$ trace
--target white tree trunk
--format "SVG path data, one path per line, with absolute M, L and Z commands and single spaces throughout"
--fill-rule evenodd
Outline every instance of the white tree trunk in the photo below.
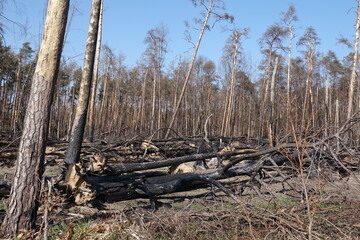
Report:
M 356 21 L 356 30 L 354 48 L 354 54 L 352 70 L 351 74 L 349 87 L 348 102 L 347 118 L 349 119 L 351 117 L 353 110 L 354 89 L 355 88 L 356 80 L 356 74 L 358 62 L 358 47 L 359 43 L 360 27 L 360 0 L 358 0 L 357 20 Z

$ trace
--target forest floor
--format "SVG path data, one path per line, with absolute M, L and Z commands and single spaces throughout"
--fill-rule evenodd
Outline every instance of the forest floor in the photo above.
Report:
M 288 168 L 280 173 L 269 169 L 257 184 L 249 184 L 249 176 L 236 176 L 218 181 L 231 192 L 232 196 L 212 185 L 187 191 L 173 193 L 156 196 L 156 210 L 152 209 L 149 199 L 145 197 L 121 201 L 108 201 L 80 206 L 68 201 L 62 192 L 55 189 L 49 198 L 43 197 L 43 205 L 40 210 L 38 238 L 42 238 L 46 227 L 48 235 L 48 239 L 183 239 L 360 239 L 360 173 L 358 169 L 346 176 L 340 172 L 323 169 L 315 174 L 311 171 L 297 172 Z M 63 159 L 64 143 L 48 149 L 46 170 L 45 175 L 49 177 L 55 177 L 61 174 L 61 167 Z M 9 180 L 14 170 L 13 164 L 14 155 L 8 154 L 9 160 L 0 159 L 0 179 Z M 103 147 L 97 143 L 96 147 L 85 145 L 84 157 Z M 0 203 L 0 211 L 5 212 L 7 205 L 7 199 L 3 198 Z M 4 152 L 11 153 L 17 147 L 9 144 Z M 117 144 L 116 148 L 124 150 L 130 144 Z M 112 151 L 109 163 L 114 163 L 116 154 Z M 128 153 L 132 156 L 129 162 L 137 160 L 129 153 L 138 149 L 127 149 Z M 48 210 L 48 216 L 44 217 L 44 205 Z M 26 232 L 19 239 L 26 239 Z M 125 158 L 117 154 L 117 160 Z M 112 144 L 108 149 L 116 147 Z M 167 171 L 167 168 L 157 169 Z M 45 227 L 45 222 L 50 224 Z

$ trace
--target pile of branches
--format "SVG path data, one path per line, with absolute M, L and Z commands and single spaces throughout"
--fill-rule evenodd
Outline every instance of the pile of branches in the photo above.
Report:
M 345 177 L 350 175 L 353 171 L 358 169 L 360 160 L 359 149 L 352 139 L 352 127 L 359 122 L 359 117 L 355 116 L 350 119 L 333 135 L 319 138 L 315 135 L 310 137 L 299 137 L 295 143 L 279 144 L 274 147 L 263 147 L 251 148 L 245 141 L 232 148 L 229 139 L 214 138 L 192 139 L 181 138 L 166 140 L 147 140 L 127 142 L 126 145 L 116 146 L 120 148 L 134 148 L 136 144 L 138 151 L 129 151 L 128 155 L 135 152 L 137 161 L 131 163 L 123 161 L 114 161 L 114 157 L 104 154 L 104 149 L 86 163 L 71 166 L 64 179 L 56 184 L 60 188 L 70 190 L 74 201 L 78 204 L 86 204 L 95 200 L 106 201 L 119 201 L 138 198 L 150 198 L 151 207 L 156 208 L 156 196 L 210 186 L 215 186 L 235 200 L 239 201 L 230 191 L 221 184 L 219 180 L 241 175 L 250 177 L 243 183 L 243 187 L 250 187 L 259 193 L 258 188 L 263 184 L 261 178 L 270 171 L 276 172 L 286 183 L 290 176 L 279 169 L 286 165 L 291 171 L 290 175 L 303 174 L 305 169 L 308 174 L 325 175 L 330 171 L 335 171 Z M 191 162 L 193 171 L 175 174 L 171 169 Z M 113 145 L 104 148 L 113 150 L 117 148 Z M 304 191 L 295 188 L 288 183 L 296 191 Z M 196 168 L 195 165 L 202 165 L 202 168 Z M 209 161 L 216 163 L 208 166 Z M 221 145 L 221 141 L 226 143 Z
M 206 133 L 205 138 L 184 138 L 162 139 L 154 140 L 153 136 L 148 139 L 133 139 L 115 143 L 100 142 L 94 143 L 84 143 L 82 148 L 81 163 L 71 166 L 64 170 L 60 177 L 53 178 L 53 185 L 66 192 L 75 203 L 82 205 L 98 201 L 119 201 L 138 198 L 150 198 L 152 207 L 156 208 L 156 196 L 210 186 L 215 186 L 236 200 L 235 196 L 219 182 L 219 180 L 237 176 L 248 176 L 248 181 L 243 183 L 243 187 L 250 187 L 259 193 L 258 188 L 262 183 L 262 178 L 266 173 L 275 172 L 286 182 L 290 175 L 298 174 L 306 168 L 309 173 L 320 175 L 325 175 L 327 170 L 336 171 L 346 177 L 359 167 L 359 149 L 352 139 L 352 127 L 360 121 L 357 113 L 331 136 L 319 137 L 322 133 L 309 137 L 300 137 L 293 143 L 279 143 L 274 147 L 269 147 L 265 145 L 254 147 L 255 139 L 240 138 L 234 139 L 216 137 L 208 138 Z M 46 160 L 48 165 L 62 165 L 67 146 L 67 142 L 51 142 L 47 148 Z M 13 141 L 12 143 L 4 144 L 0 152 L 0 158 L 15 154 L 8 149 L 15 149 Z M 190 171 L 184 170 L 174 174 L 174 169 L 186 164 L 190 167 Z M 5 195 L 9 189 L 9 183 L 0 182 L 1 188 L 6 190 Z M 279 169 L 284 166 L 291 170 L 290 174 Z

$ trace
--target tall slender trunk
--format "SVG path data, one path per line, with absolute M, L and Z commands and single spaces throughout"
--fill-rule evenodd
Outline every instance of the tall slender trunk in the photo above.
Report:
M 18 113 L 18 108 L 20 92 L 20 87 L 21 81 L 20 77 L 22 66 L 22 62 L 20 58 L 18 60 L 18 66 L 16 72 L 15 79 L 16 77 L 15 84 L 14 100 L 12 108 L 11 124 L 11 128 L 14 134 L 17 130 L 17 121 L 16 121 Z
M 106 107 L 108 104 L 108 100 L 107 102 L 108 96 L 108 87 L 110 79 L 110 68 L 111 64 L 110 59 L 109 62 L 107 64 L 107 68 L 104 79 L 103 87 L 103 91 L 100 108 L 100 115 L 101 117 L 99 123 L 99 129 L 101 132 L 104 131 L 105 126 L 107 121 L 106 111 Z
M 353 106 L 354 90 L 356 82 L 357 74 L 356 74 L 358 63 L 358 50 L 360 31 L 360 0 L 358 0 L 357 18 L 356 23 L 356 30 L 354 48 L 354 54 L 352 70 L 351 74 L 349 87 L 348 102 L 347 116 L 348 120 L 351 116 L 353 111 Z
M 311 113 L 310 119 L 314 119 L 313 103 L 312 84 L 313 64 L 313 58 L 314 52 L 310 47 L 310 43 L 308 43 L 308 49 L 307 58 L 308 70 L 306 82 L 305 95 L 303 105 L 301 123 L 301 135 L 306 130 L 308 123 L 307 125 L 306 119 L 309 108 L 311 109 Z M 310 99 L 310 103 L 309 105 L 309 101 Z
M 232 67 L 231 74 L 231 82 L 229 98 L 228 104 L 227 115 L 225 120 L 225 124 L 224 135 L 227 136 L 231 136 L 231 121 L 233 113 L 234 105 L 235 85 L 237 70 L 238 52 L 239 44 L 239 40 L 240 34 L 236 31 L 234 31 L 234 44 L 235 48 L 234 50 Z
M 326 83 L 325 81 L 325 117 L 324 121 L 325 123 L 325 136 L 326 138 L 329 134 L 328 130 L 329 126 L 329 95 L 329 81 L 327 76 L 325 79 Z
M 227 96 L 225 100 L 224 110 L 222 120 L 221 131 L 221 135 L 225 136 L 225 127 L 226 123 L 227 111 L 229 103 L 230 89 L 226 90 L 226 92 L 225 96 Z
M 275 117 L 275 80 L 277 71 L 278 63 L 278 57 L 276 57 L 275 60 L 275 64 L 271 80 L 270 95 L 270 118 L 268 127 L 269 143 L 272 148 L 275 144 L 274 145 L 275 139 L 275 124 L 276 126 Z
M 214 0 L 210 0 L 210 3 L 208 8 L 207 9 L 207 13 L 203 22 L 202 29 L 201 29 L 197 43 L 195 46 L 194 52 L 192 58 L 191 63 L 186 76 L 183 87 L 180 94 L 179 99 L 175 108 L 169 125 L 169 129 L 166 134 L 165 137 L 167 139 L 170 132 L 171 127 L 172 128 L 174 123 L 183 98 L 187 87 L 188 82 L 189 82 L 194 65 L 199 47 L 210 17 L 210 16 L 212 12 Z
M 146 129 L 144 125 L 145 121 L 145 112 L 146 94 L 147 77 L 148 75 L 149 70 L 147 67 L 143 80 L 142 92 L 141 99 L 141 106 L 140 123 L 140 128 L 142 131 L 146 131 Z
M 96 46 L 95 61 L 93 76 L 93 80 L 91 88 L 91 94 L 89 110 L 88 134 L 90 143 L 91 142 L 93 142 L 94 138 L 95 121 L 96 107 L 96 99 L 98 80 L 99 67 L 100 57 L 101 46 L 102 34 L 103 9 L 103 8 L 103 2 L 101 1 L 100 11 L 99 24 L 98 29 L 99 27 Z
M 68 123 L 67 135 L 66 140 L 69 141 L 71 133 L 71 129 L 73 120 L 73 118 L 75 110 L 75 86 L 73 86 L 72 88 L 72 92 L 71 107 L 70 105 L 71 109 L 69 116 Z M 74 84 L 76 85 L 76 81 Z
M 70 140 L 65 159 L 65 161 L 68 165 L 78 163 L 80 156 L 81 148 L 86 121 L 89 99 L 91 87 L 94 66 L 96 46 L 97 38 L 98 34 L 100 13 L 101 4 L 102 0 L 93 0 L 92 4 L 90 20 L 86 48 L 84 62 L 83 73 L 80 85 L 79 98 L 75 114 Z
M 339 111 L 339 101 L 340 100 L 336 99 L 335 104 L 335 132 L 337 132 L 338 131 L 340 126 Z M 340 150 L 340 145 L 339 138 L 336 138 L 336 151 L 339 152 Z
M 69 0 L 49 0 L 46 19 L 43 36 L 36 67 L 33 77 L 30 92 L 29 103 L 26 112 L 16 165 L 9 202 L 8 210 L 1 226 L 1 237 L 14 238 L 20 230 L 29 230 L 34 228 L 37 216 L 37 211 L 40 203 L 39 200 L 41 181 L 44 169 L 45 148 L 47 139 L 49 121 L 55 83 L 56 83 L 64 37 L 65 30 L 69 5 Z
M 151 122 L 150 131 L 151 133 L 154 132 L 155 124 L 155 116 L 156 98 L 156 92 L 157 74 L 157 70 L 155 66 L 154 65 L 153 74 L 153 81 L 152 96 L 152 100 L 151 117 Z
M 286 134 L 290 133 L 289 124 L 291 121 L 291 98 L 290 94 L 291 78 L 291 62 L 292 44 L 294 36 L 293 33 L 291 25 L 288 30 L 289 30 L 290 36 L 289 44 L 288 49 L 288 57 L 287 76 L 287 95 L 286 93 L 287 99 L 286 110 L 287 115 L 286 124 L 285 130 L 286 128 Z M 287 143 L 288 142 L 288 138 L 286 138 Z
M 272 48 L 270 48 L 269 51 L 268 61 L 267 64 L 267 68 L 263 85 L 263 99 L 260 100 L 260 110 L 259 129 L 258 139 L 259 143 L 262 139 L 263 135 L 263 123 L 266 110 L 266 103 L 268 96 L 268 92 L 270 77 L 270 70 L 272 58 Z
M 159 69 L 158 78 L 158 96 L 157 100 L 158 110 L 157 129 L 159 129 L 161 128 L 162 120 L 162 100 L 161 95 L 162 97 L 161 92 L 161 74 Z M 160 138 L 160 131 L 158 131 L 158 138 Z

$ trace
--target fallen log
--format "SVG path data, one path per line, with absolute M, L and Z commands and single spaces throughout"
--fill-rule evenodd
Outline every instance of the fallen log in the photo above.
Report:
M 84 179 L 90 187 L 87 191 L 91 190 L 96 193 L 96 198 L 100 200 L 110 202 L 126 200 L 137 198 L 144 198 L 177 192 L 191 190 L 200 187 L 205 187 L 210 185 L 212 180 L 217 180 L 242 175 L 254 176 L 264 165 L 272 165 L 271 161 L 265 157 L 260 159 L 245 161 L 240 166 L 233 166 L 225 171 L 221 168 L 204 170 L 196 173 L 187 173 L 170 175 L 159 172 L 152 172 L 140 173 L 122 176 L 93 176 L 85 175 Z M 271 157 L 274 162 L 279 165 L 290 160 L 296 160 L 299 154 L 295 153 L 287 156 L 281 155 Z M 85 201 L 78 201 L 82 203 Z
M 109 175 L 118 175 L 131 172 L 145 170 L 153 169 L 186 163 L 187 162 L 198 161 L 212 158 L 217 156 L 218 154 L 224 157 L 234 156 L 241 154 L 255 153 L 259 151 L 255 149 L 244 149 L 242 150 L 216 153 L 216 152 L 200 154 L 196 154 L 192 155 L 173 158 L 158 161 L 154 162 L 148 162 L 129 164 L 121 164 L 112 166 L 107 169 L 106 173 Z M 251 156 L 247 157 L 244 158 L 251 158 Z

